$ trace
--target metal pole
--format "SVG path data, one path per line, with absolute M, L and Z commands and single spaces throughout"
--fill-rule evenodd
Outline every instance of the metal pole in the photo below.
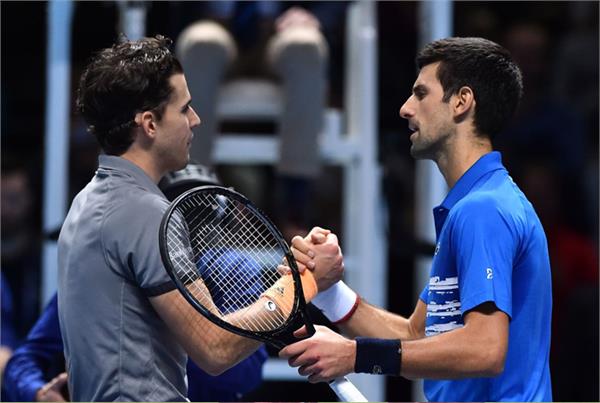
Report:
M 119 26 L 118 28 L 119 32 L 124 34 L 130 40 L 139 40 L 145 36 L 146 24 L 146 3 L 139 1 L 119 0 L 118 4 L 119 6 Z
M 416 191 L 415 204 L 416 208 L 415 231 L 415 236 L 418 241 L 427 244 L 435 244 L 436 238 L 432 211 L 435 206 L 441 203 L 447 191 L 447 185 L 435 163 L 429 160 L 418 160 L 416 164 Z M 419 24 L 420 28 L 419 45 L 419 50 L 429 42 L 452 35 L 453 5 L 451 0 L 438 0 L 436 1 L 426 1 L 419 3 Z M 416 258 L 415 267 L 415 301 L 423 289 L 429 277 L 432 255 L 421 255 Z M 413 381 L 412 396 L 413 401 L 426 401 L 423 391 L 423 381 Z
M 351 140 L 359 143 L 360 153 L 344 170 L 344 233 L 341 242 L 351 260 L 347 261 L 347 282 L 365 298 L 376 305 L 383 307 L 387 305 L 387 272 L 386 255 L 387 245 L 384 220 L 385 209 L 380 189 L 381 175 L 377 160 L 377 42 L 376 3 L 372 1 L 358 1 L 350 6 L 347 39 L 348 43 L 347 66 L 349 73 L 346 77 L 346 110 L 348 134 Z M 385 401 L 385 377 L 353 374 L 349 377 L 370 401 Z
M 68 173 L 67 169 L 69 156 L 70 111 L 71 37 L 71 26 L 73 10 L 73 2 L 68 1 L 51 1 L 48 5 L 47 25 L 48 29 L 46 83 L 45 149 L 44 174 L 43 215 L 43 227 L 44 233 L 50 233 L 61 226 L 65 215 L 68 189 Z M 55 241 L 45 240 L 43 244 L 42 255 L 42 303 L 45 304 L 55 292 L 57 287 L 57 245 Z

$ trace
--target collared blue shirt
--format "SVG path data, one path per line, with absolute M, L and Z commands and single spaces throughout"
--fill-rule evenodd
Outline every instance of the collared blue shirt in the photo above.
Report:
M 427 399 L 435 401 L 552 401 L 549 361 L 552 298 L 551 293 L 551 275 L 546 238 L 541 224 L 531 204 L 510 177 L 502 164 L 500 152 L 491 152 L 480 158 L 455 184 L 441 205 L 433 208 L 437 239 L 429 281 L 420 297 L 427 306 L 425 334 L 429 337 L 462 327 L 465 313 L 486 302 L 492 302 L 510 317 L 508 349 L 503 373 L 495 377 L 454 380 L 425 380 L 424 386 Z

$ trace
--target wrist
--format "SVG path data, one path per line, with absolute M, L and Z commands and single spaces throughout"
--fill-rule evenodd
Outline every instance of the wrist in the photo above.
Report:
M 398 338 L 394 340 L 356 337 L 356 354 L 354 372 L 359 373 L 380 374 L 396 376 L 400 374 L 401 368 L 402 351 L 401 342 Z
M 317 294 L 311 301 L 316 307 L 320 309 L 327 318 L 334 324 L 339 324 L 348 320 L 356 310 L 360 301 L 360 297 L 349 287 L 344 282 L 340 280 L 328 289 Z

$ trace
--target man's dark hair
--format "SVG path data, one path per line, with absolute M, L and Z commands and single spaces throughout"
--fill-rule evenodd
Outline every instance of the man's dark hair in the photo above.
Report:
M 171 40 L 159 35 L 154 38 L 146 38 L 136 41 L 126 41 L 100 51 L 93 57 L 80 78 L 77 101 L 77 107 L 89 126 L 89 131 L 96 136 L 105 153 L 112 155 L 122 155 L 133 142 L 133 134 L 132 130 L 136 113 L 151 110 L 159 121 L 173 89 L 169 82 L 171 75 L 183 72 L 181 64 L 170 51 Z
M 466 86 L 472 89 L 476 102 L 474 123 L 477 134 L 489 136 L 491 140 L 503 129 L 515 112 L 519 104 L 523 91 L 522 76 L 520 70 L 507 50 L 494 42 L 481 38 L 461 38 L 455 37 L 435 41 L 429 44 L 417 55 L 416 62 L 419 69 L 432 63 L 441 62 L 436 73 L 444 92 L 443 102 L 448 102 L 451 96 L 458 93 L 460 88 Z

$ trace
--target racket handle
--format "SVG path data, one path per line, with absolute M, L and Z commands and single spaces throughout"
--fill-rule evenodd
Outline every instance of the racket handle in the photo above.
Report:
M 335 393 L 340 401 L 345 402 L 368 402 L 367 398 L 345 377 L 341 377 L 329 382 L 329 385 Z

